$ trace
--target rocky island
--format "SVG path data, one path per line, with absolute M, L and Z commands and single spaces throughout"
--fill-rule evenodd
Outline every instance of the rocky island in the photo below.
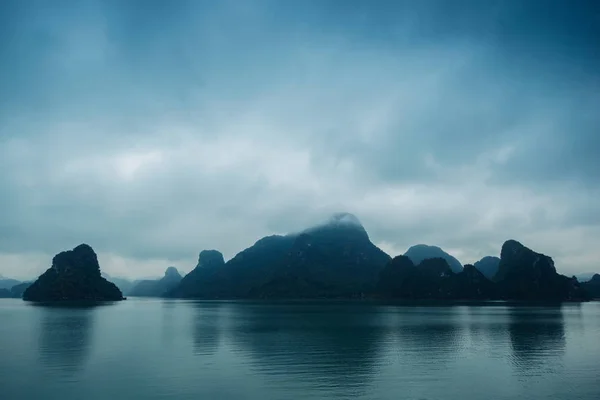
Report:
M 52 266 L 24 291 L 23 299 L 27 301 L 40 302 L 86 301 L 113 301 L 124 300 L 123 295 L 116 285 L 102 277 L 96 253 L 88 244 L 81 244 L 72 250 L 59 253 L 52 259 Z
M 576 278 L 571 278 L 557 273 L 552 257 L 534 251 L 514 240 L 507 240 L 502 247 L 498 271 L 492 279 L 497 285 L 501 298 L 507 300 L 540 300 L 549 301 L 580 300 L 590 297 L 582 288 Z
M 264 237 L 225 263 L 222 254 L 215 250 L 201 251 L 197 267 L 167 294 L 171 297 L 209 299 L 277 299 L 356 298 L 425 300 L 506 300 L 529 301 L 581 301 L 589 299 L 595 283 L 589 283 L 586 291 L 576 279 L 558 274 L 551 258 L 530 249 L 515 240 L 508 240 L 503 244 L 500 257 L 486 257 L 474 265 L 464 265 L 437 246 L 418 245 L 411 247 L 406 253 L 393 259 L 371 242 L 366 231 L 357 218 L 350 213 L 338 213 L 324 223 L 297 233 Z
M 455 258 L 436 246 L 420 245 L 413 246 L 403 255 L 392 258 L 375 245 L 358 219 L 350 213 L 338 213 L 323 223 L 296 233 L 264 237 L 226 262 L 218 250 L 204 250 L 200 252 L 196 267 L 184 277 L 173 267 L 168 267 L 162 279 L 137 281 L 129 293 L 134 296 L 168 297 L 204 299 L 342 299 L 365 298 L 387 300 L 401 299 L 412 300 L 449 300 L 583 301 L 600 297 L 600 275 L 585 283 L 579 283 L 575 277 L 567 277 L 557 272 L 551 257 L 532 250 L 515 240 L 508 240 L 502 246 L 499 257 L 488 256 L 472 265 L 463 265 Z M 102 277 L 96 255 L 90 246 L 83 244 L 70 251 L 62 252 L 54 257 L 52 265 L 35 283 L 16 286 L 12 291 L 0 290 L 0 297 L 17 297 L 22 293 L 25 301 L 88 301 L 123 300 L 123 294 L 113 283 Z

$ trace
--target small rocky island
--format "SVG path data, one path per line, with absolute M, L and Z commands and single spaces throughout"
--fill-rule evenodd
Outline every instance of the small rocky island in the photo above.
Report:
M 102 277 L 96 253 L 88 244 L 81 244 L 72 250 L 59 253 L 53 259 L 51 267 L 23 292 L 23 299 L 27 301 L 40 302 L 81 301 L 115 301 L 124 300 L 122 292 L 112 283 Z

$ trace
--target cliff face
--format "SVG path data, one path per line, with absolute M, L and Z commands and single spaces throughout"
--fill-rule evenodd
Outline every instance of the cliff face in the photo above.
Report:
M 123 300 L 123 296 L 120 290 L 112 283 L 102 277 L 96 254 L 89 245 L 82 244 L 72 250 L 59 253 L 53 258 L 52 266 L 24 291 L 23 299 L 29 301 L 48 302 L 57 301 L 110 301 Z
M 552 258 L 543 254 L 537 253 L 514 240 L 508 240 L 502 245 L 501 256 L 498 271 L 494 278 L 497 283 L 502 298 L 514 300 L 578 300 L 587 298 L 576 279 L 566 277 L 557 273 Z
M 218 292 L 227 291 L 223 286 L 223 281 L 219 282 L 219 277 L 222 273 L 222 268 L 225 264 L 222 253 L 216 250 L 202 250 L 199 255 L 196 267 L 184 277 L 182 278 L 180 282 L 169 291 L 167 295 L 172 297 L 193 298 L 218 298 Z

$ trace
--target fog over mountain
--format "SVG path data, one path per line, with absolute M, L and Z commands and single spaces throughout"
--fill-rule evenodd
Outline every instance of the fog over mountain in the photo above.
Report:
M 595 2 L 447 1 L 385 1 L 375 7 L 368 1 L 99 1 L 4 1 L 0 1 L 0 178 L 0 273 L 16 280 L 33 279 L 46 270 L 53 255 L 82 243 L 92 243 L 104 273 L 126 279 L 161 275 L 170 264 L 191 272 L 202 249 L 219 249 L 227 261 L 262 237 L 301 231 L 344 209 L 358 217 L 375 245 L 395 257 L 419 242 L 439 247 L 465 265 L 497 254 L 503 242 L 512 237 L 541 253 L 551 254 L 558 272 L 567 275 L 598 271 L 600 256 L 600 135 L 600 78 L 598 6 Z

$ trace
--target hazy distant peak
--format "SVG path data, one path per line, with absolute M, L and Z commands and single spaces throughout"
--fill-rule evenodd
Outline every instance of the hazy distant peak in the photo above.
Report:
M 500 261 L 501 261 L 499 257 L 493 256 L 485 256 L 474 264 L 474 267 L 482 273 L 486 278 L 491 279 L 495 276 L 499 268 Z
M 331 216 L 326 224 L 327 225 L 353 225 L 359 227 L 363 227 L 359 219 L 354 215 L 350 213 L 346 212 L 340 212 Z
M 433 245 L 421 244 L 417 244 L 410 247 L 409 250 L 422 250 L 439 251 L 443 251 L 440 247 Z
M 164 277 L 177 277 L 181 278 L 181 275 L 177 269 L 176 267 L 170 266 L 165 271 Z
M 500 258 L 496 256 L 485 256 L 479 260 L 479 262 L 496 261 L 500 262 Z
M 354 215 L 350 213 L 346 212 L 340 212 L 334 214 L 325 221 L 321 223 L 307 229 L 303 232 L 308 232 L 324 228 L 357 228 L 364 231 L 364 228 L 361 223 L 359 219 Z
M 575 274 L 575 275 L 579 282 L 587 282 L 591 280 L 595 275 L 599 275 L 598 274 L 591 272 L 587 272 L 589 273 L 585 273 Z
M 424 244 L 419 244 L 410 247 L 404 255 L 410 258 L 414 264 L 418 265 L 423 261 L 427 259 L 440 258 L 445 259 L 453 272 L 458 273 L 463 270 L 462 264 L 454 257 L 437 246 L 432 246 Z

